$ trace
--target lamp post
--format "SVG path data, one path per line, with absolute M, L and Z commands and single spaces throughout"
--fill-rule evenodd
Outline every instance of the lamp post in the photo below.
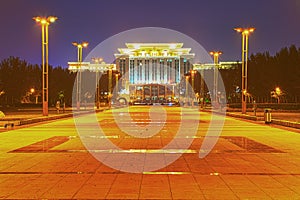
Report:
M 200 98 L 202 98 L 201 103 L 201 108 L 203 108 L 204 103 L 205 99 L 205 97 L 204 93 L 205 95 L 204 90 L 204 69 L 201 69 L 200 72 L 201 79 L 200 86 Z
M 72 44 L 77 47 L 78 52 L 77 55 L 78 67 L 77 71 L 78 73 L 76 77 L 76 104 L 77 110 L 80 110 L 81 91 L 81 70 L 82 54 L 82 48 L 86 48 L 88 46 L 88 42 L 79 43 L 75 42 L 72 43 Z
M 192 70 L 190 71 L 191 75 L 192 86 L 193 92 L 195 92 L 194 81 L 195 83 L 195 78 L 196 70 Z
M 43 112 L 43 116 L 48 116 L 48 70 L 48 28 L 50 24 L 55 22 L 57 19 L 58 18 L 54 16 L 44 17 L 38 17 L 40 16 L 32 18 L 37 22 L 35 23 L 37 23 L 41 25 L 42 29 L 42 98 Z
M 212 51 L 211 50 L 210 55 L 212 55 L 214 59 L 214 83 L 213 90 L 214 90 L 213 92 L 215 105 L 217 105 L 218 99 L 217 95 L 218 91 L 218 72 L 219 56 L 223 53 L 220 51 Z
M 115 75 L 115 87 L 116 95 L 118 95 L 119 89 L 118 85 L 119 79 L 119 75 L 121 74 L 117 73 Z
M 108 70 L 108 94 L 111 95 L 112 93 L 112 70 L 114 70 L 110 67 Z
M 246 114 L 246 95 L 245 95 L 247 92 L 247 74 L 248 56 L 248 44 L 249 34 L 253 32 L 254 32 L 255 28 L 251 27 L 252 28 L 237 28 L 233 29 L 240 33 L 242 33 L 242 113 L 245 114 Z
M 185 104 L 188 105 L 189 100 L 188 96 L 189 98 L 189 94 L 187 93 L 189 93 L 188 89 L 189 81 L 189 75 L 186 75 L 185 78 L 186 78 L 185 82 L 186 84 L 185 91 L 186 89 L 185 94 Z
M 96 98 L 96 108 L 99 109 L 100 105 L 99 99 L 100 97 L 100 93 L 98 73 L 99 72 L 98 69 L 98 65 L 95 70 L 96 70 L 96 78 L 95 76 L 96 82 L 96 86 L 95 84 L 96 88 L 96 96 L 95 94 Z M 93 61 L 97 64 L 101 63 L 103 60 L 103 58 L 92 58 Z

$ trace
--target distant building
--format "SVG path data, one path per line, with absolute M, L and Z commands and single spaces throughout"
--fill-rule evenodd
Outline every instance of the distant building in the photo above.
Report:
M 175 88 L 180 82 L 186 73 L 188 73 L 193 67 L 191 60 L 196 56 L 192 53 L 190 48 L 183 48 L 183 43 L 126 43 L 126 48 L 118 48 L 119 53 L 115 53 L 116 61 L 116 68 L 120 73 L 123 79 L 122 82 L 122 87 L 129 91 L 131 97 L 135 99 L 154 101 L 167 98 L 174 98 Z
M 113 55 L 116 57 L 115 64 L 107 64 L 104 62 L 99 63 L 81 62 L 68 62 L 70 72 L 86 71 L 95 72 L 97 78 L 97 72 L 103 73 L 107 73 L 107 94 L 111 94 L 117 98 L 121 95 L 129 96 L 131 101 L 145 103 L 161 103 L 180 99 L 188 96 L 193 91 L 187 88 L 187 81 L 191 83 L 194 91 L 199 91 L 200 96 L 204 96 L 204 77 L 206 76 L 204 72 L 213 70 L 215 66 L 213 63 L 193 63 L 195 54 L 191 52 L 191 48 L 183 48 L 183 43 L 126 43 L 126 48 L 118 48 L 118 52 Z M 218 69 L 235 69 L 242 63 L 237 61 L 235 62 L 219 62 Z M 195 71 L 200 72 L 198 76 L 195 75 Z M 199 84 L 193 84 L 199 82 L 201 81 L 199 90 Z M 116 84 L 119 85 L 113 89 Z M 81 85 L 80 78 L 79 85 Z M 119 80 L 117 79 L 123 77 Z

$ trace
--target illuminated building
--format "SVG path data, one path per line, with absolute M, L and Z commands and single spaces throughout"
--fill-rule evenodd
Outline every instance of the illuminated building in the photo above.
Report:
M 183 43 L 126 43 L 126 48 L 118 48 L 119 53 L 115 53 L 116 61 L 116 68 L 122 77 L 122 87 L 129 91 L 131 97 L 142 100 L 147 99 L 155 102 L 156 100 L 175 97 L 176 88 L 186 73 L 188 73 L 193 67 L 191 60 L 196 56 L 192 53 L 190 48 L 183 48 Z

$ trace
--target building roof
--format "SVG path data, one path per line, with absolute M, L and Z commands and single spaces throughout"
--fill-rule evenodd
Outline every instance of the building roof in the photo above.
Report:
M 189 55 L 193 57 L 195 55 L 190 53 L 191 49 L 192 48 L 181 48 L 183 47 L 183 43 L 127 43 L 125 44 L 127 48 L 118 48 L 119 53 L 115 53 L 115 57 L 127 56 L 132 57 L 176 57 L 185 55 Z

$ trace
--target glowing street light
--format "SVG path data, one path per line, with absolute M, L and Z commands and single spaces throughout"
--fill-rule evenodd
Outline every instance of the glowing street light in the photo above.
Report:
M 42 96 L 43 112 L 43 116 L 48 116 L 48 70 L 48 26 L 52 23 L 54 23 L 57 19 L 58 18 L 54 16 L 44 17 L 38 17 L 40 16 L 32 18 L 37 22 L 35 23 L 37 23 L 41 25 L 42 29 L 42 73 Z
M 87 47 L 88 46 L 88 42 L 79 43 L 75 42 L 72 43 L 72 44 L 77 47 L 78 53 L 77 52 L 78 62 L 78 68 L 77 72 L 80 74 L 77 74 L 76 79 L 76 104 L 77 110 L 80 110 L 81 90 L 81 70 L 82 54 L 82 49 Z
M 214 59 L 214 83 L 213 90 L 214 90 L 213 92 L 215 105 L 217 105 L 218 99 L 217 92 L 218 94 L 218 70 L 219 60 L 219 56 L 223 53 L 220 51 L 212 51 L 211 50 L 210 55 L 212 55 Z
M 275 98 L 277 98 L 278 105 L 280 102 L 280 97 L 284 95 L 283 91 L 278 87 L 276 87 L 274 91 L 271 91 L 271 96 Z
M 240 33 L 242 33 L 242 113 L 245 114 L 246 114 L 246 97 L 243 91 L 247 91 L 247 74 L 248 56 L 248 40 L 249 34 L 254 32 L 255 28 L 251 27 L 249 28 L 235 28 L 234 30 Z
M 277 95 L 281 95 L 282 92 L 280 88 L 278 86 L 277 88 L 276 86 L 275 91 Z

